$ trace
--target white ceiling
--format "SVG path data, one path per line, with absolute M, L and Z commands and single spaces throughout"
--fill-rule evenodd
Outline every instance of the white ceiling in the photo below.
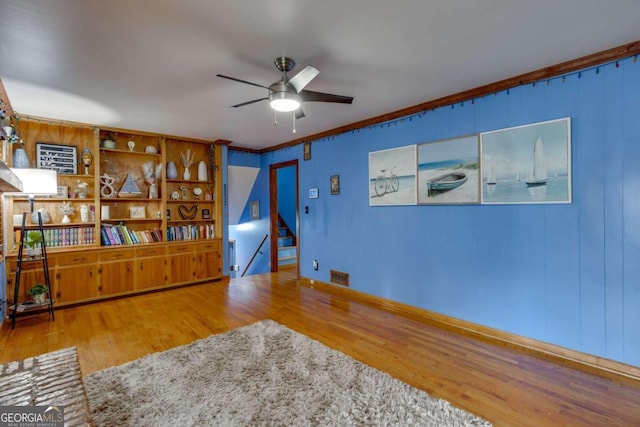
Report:
M 624 44 L 640 39 L 640 1 L 630 0 L 261 0 L 0 0 L 0 76 L 17 113 L 197 138 L 231 140 L 237 146 L 260 149 L 331 129 Z M 355 97 L 352 105 L 309 103 L 304 106 L 306 117 L 297 122 L 297 133 L 293 135 L 291 114 L 279 113 L 278 126 L 274 126 L 274 115 L 266 101 L 235 109 L 229 106 L 267 95 L 264 89 L 215 77 L 220 73 L 267 86 L 281 77 L 272 60 L 280 55 L 293 57 L 298 65 L 290 75 L 311 63 L 321 72 L 305 89 Z

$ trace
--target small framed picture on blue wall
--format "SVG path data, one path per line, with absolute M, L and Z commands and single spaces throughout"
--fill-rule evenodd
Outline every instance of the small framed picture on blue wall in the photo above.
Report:
M 310 188 L 309 191 L 309 198 L 312 199 L 317 199 L 318 197 L 318 188 Z
M 340 182 L 339 175 L 334 175 L 330 177 L 330 194 L 333 195 L 339 195 L 340 193 Z
M 305 161 L 311 159 L 311 143 L 309 142 L 305 142 L 303 146 L 303 157 Z

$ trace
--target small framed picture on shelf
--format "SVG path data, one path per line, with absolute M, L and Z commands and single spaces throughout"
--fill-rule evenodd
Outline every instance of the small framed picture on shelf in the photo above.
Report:
M 206 208 L 204 210 L 203 208 L 201 212 L 202 214 L 202 219 L 207 219 L 205 220 L 211 219 L 210 213 L 210 209 Z
M 38 168 L 54 170 L 59 174 L 67 174 L 76 175 L 78 172 L 78 166 L 77 147 L 64 145 L 38 142 L 36 144 L 36 167 Z
M 69 195 L 68 190 L 68 186 L 64 185 L 58 185 L 57 188 L 57 193 L 55 197 L 58 198 L 67 198 Z
M 130 207 L 130 218 L 135 219 L 142 219 L 146 217 L 145 207 L 143 206 L 134 206 Z

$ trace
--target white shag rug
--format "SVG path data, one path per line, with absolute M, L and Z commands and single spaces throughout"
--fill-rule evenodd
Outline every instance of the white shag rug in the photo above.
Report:
M 148 355 L 132 362 L 97 372 L 84 377 L 92 419 L 95 426 L 372 426 L 491 426 L 488 422 L 427 394 L 273 321 L 267 320 L 162 352 Z

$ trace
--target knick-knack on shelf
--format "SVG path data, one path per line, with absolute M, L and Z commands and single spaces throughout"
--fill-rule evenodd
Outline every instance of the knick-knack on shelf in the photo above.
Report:
M 180 153 L 181 161 L 184 168 L 183 177 L 184 180 L 190 180 L 191 174 L 190 168 L 194 161 L 195 153 L 192 153 L 190 149 L 188 149 L 185 151 Z
M 169 161 L 167 164 L 167 168 L 166 175 L 168 179 L 177 179 L 178 174 L 176 165 L 174 161 Z
M 206 164 L 204 161 L 200 161 L 198 165 L 198 181 L 207 181 L 207 169 Z
M 62 202 L 61 207 L 60 205 L 60 210 L 63 215 L 63 217 L 61 221 L 62 224 L 67 224 L 71 223 L 69 215 L 73 214 L 75 210 L 73 206 L 72 206 L 70 202 Z

